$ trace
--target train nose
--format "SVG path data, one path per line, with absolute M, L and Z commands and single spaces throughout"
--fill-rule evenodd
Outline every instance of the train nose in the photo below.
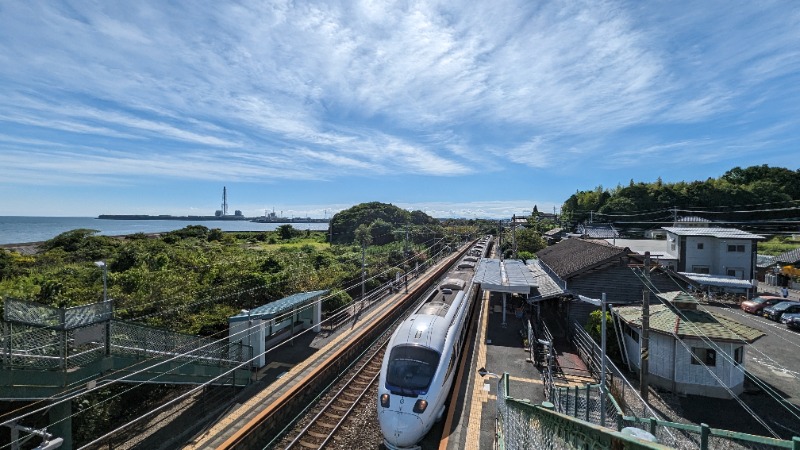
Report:
M 406 448 L 414 448 L 416 443 L 420 441 L 423 437 L 424 431 L 424 426 L 422 421 L 418 415 L 387 410 L 383 410 L 379 420 L 382 431 L 387 447 L 399 449 Z

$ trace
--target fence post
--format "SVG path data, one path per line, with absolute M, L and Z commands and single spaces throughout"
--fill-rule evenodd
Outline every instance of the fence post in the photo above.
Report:
M 795 435 L 792 440 L 792 450 L 800 450 L 800 437 L 796 437 Z
M 710 431 L 710 426 L 704 423 L 701 423 L 700 450 L 708 450 L 708 443 Z
M 589 411 L 590 391 L 590 385 L 588 382 L 586 385 L 586 406 L 585 419 L 588 423 L 589 419 Z
M 651 417 L 649 419 L 649 433 L 655 436 L 656 432 L 656 428 L 657 422 L 655 418 Z
M 579 389 L 577 385 L 575 386 L 574 395 L 574 417 L 578 418 L 578 399 Z

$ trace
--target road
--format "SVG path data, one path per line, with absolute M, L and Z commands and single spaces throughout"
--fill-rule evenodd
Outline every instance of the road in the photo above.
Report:
M 715 306 L 703 306 L 714 314 L 727 317 L 766 333 L 745 349 L 745 366 L 749 373 L 759 378 L 774 389 L 779 395 L 794 406 L 793 413 L 782 407 L 765 392 L 753 390 L 753 384 L 747 381 L 745 385 L 747 392 L 759 392 L 755 395 L 742 395 L 741 397 L 763 417 L 768 415 L 770 426 L 783 430 L 776 430 L 800 436 L 800 373 L 800 332 L 789 329 L 783 324 L 771 321 L 763 317 L 752 315 L 731 307 Z

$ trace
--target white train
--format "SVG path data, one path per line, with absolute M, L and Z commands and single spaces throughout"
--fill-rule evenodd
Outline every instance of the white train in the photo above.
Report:
M 472 280 L 474 273 L 474 264 L 464 264 L 463 259 L 428 297 L 422 305 L 397 328 L 390 340 L 383 360 L 378 387 L 378 418 L 386 447 L 393 450 L 418 448 L 418 444 L 436 422 L 442 418 L 455 375 L 467 328 L 466 322 L 472 296 Z M 471 249 L 470 255 L 483 256 L 488 245 L 489 236 Z

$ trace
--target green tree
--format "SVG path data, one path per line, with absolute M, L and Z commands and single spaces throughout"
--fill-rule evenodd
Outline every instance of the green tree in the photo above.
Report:
M 372 241 L 375 245 L 384 245 L 394 241 L 394 234 L 393 236 L 394 227 L 389 223 L 381 219 L 379 219 L 371 223 L 369 227 Z
M 609 312 L 606 312 L 606 353 L 615 363 L 621 363 L 621 352 L 618 344 L 617 337 L 613 322 L 613 318 Z M 595 341 L 599 346 L 601 343 L 602 310 L 597 310 L 590 313 L 588 321 L 585 329 L 588 333 Z
M 517 251 L 519 256 L 519 252 L 527 252 L 533 254 L 546 247 L 546 243 L 539 233 L 535 230 L 531 228 L 526 228 L 517 229 L 516 234 Z
M 284 224 L 279 226 L 276 230 L 279 236 L 283 240 L 290 240 L 295 236 L 296 232 L 292 225 L 288 224 Z

